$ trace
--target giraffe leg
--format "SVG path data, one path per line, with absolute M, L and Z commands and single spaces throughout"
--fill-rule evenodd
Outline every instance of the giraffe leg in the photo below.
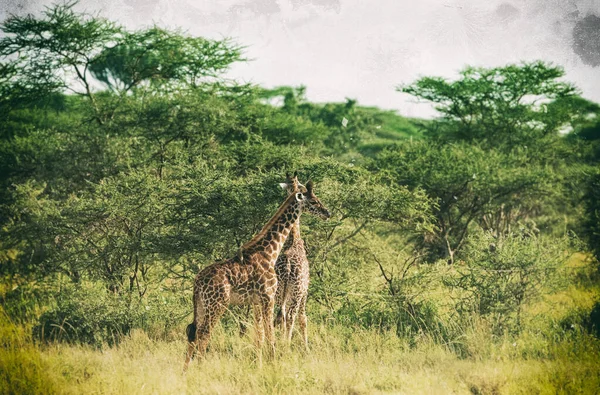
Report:
M 244 306 L 240 309 L 244 312 L 240 315 L 244 317 L 239 319 L 239 333 L 240 337 L 243 337 L 247 332 L 247 320 L 250 313 L 250 306 Z
M 201 322 L 203 322 L 205 313 L 204 306 L 201 300 L 197 300 L 194 296 L 194 318 L 192 323 L 187 326 L 186 331 L 187 336 L 188 340 L 188 345 L 183 370 L 184 374 L 186 372 L 190 362 L 194 357 L 196 353 L 198 344 L 198 328 Z
M 287 320 L 286 337 L 287 343 L 291 342 L 293 329 L 295 322 L 300 306 L 300 302 L 297 297 L 291 297 L 289 300 L 289 306 L 287 312 Z
M 275 320 L 274 326 L 277 328 L 285 328 L 285 305 L 283 302 L 280 306 L 280 308 L 277 313 Z
M 188 326 L 188 349 L 184 366 L 184 372 L 186 371 L 191 360 L 196 352 L 201 358 L 205 355 L 211 332 L 226 310 L 227 304 L 222 302 L 220 303 L 216 303 L 212 306 L 206 309 L 201 307 L 199 311 L 204 314 L 197 315 L 200 317 L 195 323 Z M 190 329 L 193 324 L 195 328 L 195 333 L 193 339 L 191 333 L 193 333 Z
M 263 318 L 262 309 L 260 304 L 254 304 L 253 307 L 254 323 L 256 340 L 255 338 L 257 357 L 259 365 L 262 365 L 262 347 L 264 340 L 265 335 L 264 330 L 264 325 Z
M 197 331 L 197 343 L 198 345 L 197 350 L 200 356 L 204 356 L 207 348 L 211 333 L 215 326 L 219 321 L 225 312 L 227 307 L 227 303 L 217 303 L 209 309 L 207 309 L 202 324 L 198 326 Z
M 283 337 L 285 338 L 285 333 L 287 326 L 287 314 L 286 316 L 287 307 L 285 298 L 281 304 L 277 317 L 275 321 L 275 325 L 280 328 L 283 333 Z
M 304 345 L 307 352 L 309 349 L 308 342 L 307 325 L 306 306 L 307 296 L 305 295 L 302 299 L 300 306 L 300 309 L 298 317 L 298 320 L 299 326 L 303 337 Z
M 270 359 L 274 358 L 275 354 L 274 323 L 273 325 L 274 307 L 274 297 L 271 296 L 262 300 L 261 307 L 263 318 L 263 324 L 265 336 L 269 346 L 269 353 L 268 355 Z
M 280 308 L 275 319 L 275 327 L 281 328 L 284 332 L 286 327 L 286 303 L 288 290 L 284 283 L 279 285 L 276 295 L 276 300 L 280 307 Z

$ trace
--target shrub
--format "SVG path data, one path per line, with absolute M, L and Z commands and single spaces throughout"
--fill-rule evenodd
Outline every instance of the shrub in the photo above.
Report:
M 132 329 L 137 328 L 143 329 L 152 334 L 163 336 L 167 335 L 170 329 L 175 328 L 189 312 L 183 300 L 164 292 L 155 294 L 160 296 L 139 299 L 131 294 L 122 295 L 109 293 L 105 288 L 87 285 L 77 288 L 69 288 L 62 290 L 56 299 L 56 306 L 40 316 L 39 323 L 34 329 L 34 333 L 37 338 L 47 341 L 63 341 L 71 343 L 83 343 L 99 346 L 105 344 L 112 345 L 118 343 L 124 335 L 128 335 Z
M 501 333 L 507 330 L 520 331 L 522 310 L 525 304 L 539 297 L 541 293 L 549 287 L 559 285 L 558 268 L 566 259 L 565 249 L 567 243 L 554 240 L 545 240 L 527 232 L 511 233 L 501 238 L 494 237 L 491 233 L 482 231 L 469 238 L 463 260 L 459 262 L 453 275 L 446 277 L 445 281 L 447 285 L 461 291 L 456 303 L 457 311 L 463 316 L 475 313 L 487 319 L 496 333 Z

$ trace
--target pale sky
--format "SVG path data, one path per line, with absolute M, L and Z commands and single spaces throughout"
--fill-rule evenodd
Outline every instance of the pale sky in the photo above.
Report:
M 415 103 L 413 99 L 394 90 L 398 84 L 411 82 L 420 76 L 442 76 L 452 78 L 463 66 L 495 66 L 527 60 L 545 60 L 561 65 L 567 70 L 567 79 L 579 87 L 586 98 L 600 102 L 600 21 L 600 0 L 375 0 L 369 1 L 347 0 L 214 0 L 81 0 L 76 9 L 94 12 L 121 23 L 130 29 L 146 27 L 155 23 L 163 27 L 185 29 L 189 34 L 215 38 L 232 37 L 237 43 L 246 46 L 246 56 L 254 61 L 234 66 L 228 76 L 267 87 L 282 85 L 306 85 L 308 98 L 315 102 L 343 101 L 346 97 L 356 99 L 362 104 L 397 110 L 404 116 L 429 116 L 433 113 L 428 105 Z M 53 1 L 41 0 L 0 0 L 0 21 L 10 14 L 37 13 Z M 573 30 L 587 20 L 585 50 L 589 56 L 586 60 L 575 53 Z

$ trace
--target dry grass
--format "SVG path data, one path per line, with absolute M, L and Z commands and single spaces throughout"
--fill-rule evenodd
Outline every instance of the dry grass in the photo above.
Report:
M 96 350 L 90 347 L 57 345 L 48 347 L 40 353 L 51 384 L 62 393 L 141 394 L 228 393 L 320 393 L 345 394 L 376 393 L 437 394 L 460 393 L 490 394 L 511 393 L 595 393 L 600 386 L 600 367 L 597 341 L 586 336 L 574 342 L 565 342 L 552 345 L 555 349 L 552 358 L 529 359 L 518 356 L 519 345 L 508 345 L 509 350 L 497 349 L 494 356 L 484 359 L 461 359 L 443 347 L 424 340 L 412 348 L 394 335 L 358 330 L 348 337 L 345 329 L 318 327 L 312 331 L 313 344 L 311 353 L 305 353 L 295 348 L 286 351 L 281 350 L 275 361 L 258 364 L 249 338 L 239 338 L 221 331 L 215 335 L 210 354 L 202 361 L 195 361 L 184 376 L 181 371 L 185 345 L 183 341 L 152 341 L 142 332 L 135 332 L 117 347 Z
M 372 330 L 314 323 L 310 325 L 311 352 L 305 353 L 297 342 L 290 349 L 279 343 L 276 360 L 258 365 L 251 335 L 241 338 L 219 325 L 211 340 L 209 353 L 204 360 L 193 362 L 187 374 L 181 374 L 185 347 L 183 327 L 174 335 L 157 339 L 151 338 L 143 331 L 134 331 L 117 346 L 100 348 L 61 344 L 35 346 L 24 328 L 11 324 L 4 315 L 0 327 L 0 393 L 129 394 L 254 394 L 261 393 L 290 394 L 301 393 L 368 394 L 386 393 L 405 394 L 569 394 L 574 393 L 597 394 L 600 387 L 600 341 L 579 328 L 565 327 L 563 320 L 578 311 L 588 311 L 599 296 L 597 280 L 583 278 L 566 289 L 547 295 L 544 299 L 529 306 L 527 310 L 526 329 L 519 335 L 494 336 L 484 322 L 475 319 L 463 328 L 464 335 L 457 341 L 469 357 L 461 358 L 454 352 L 456 344 L 444 346 L 424 336 L 407 340 L 390 333 L 383 333 Z M 585 257 L 577 257 L 569 263 L 579 266 Z

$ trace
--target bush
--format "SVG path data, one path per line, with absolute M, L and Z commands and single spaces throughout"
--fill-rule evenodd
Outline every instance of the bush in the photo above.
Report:
M 39 323 L 34 329 L 34 335 L 41 340 L 50 341 L 64 341 L 70 343 L 82 343 L 98 346 L 105 344 L 114 345 L 136 328 L 143 329 L 149 333 L 164 337 L 181 322 L 189 312 L 188 306 L 182 299 L 164 292 L 153 298 L 138 298 L 130 294 L 122 295 L 109 293 L 105 288 L 87 285 L 79 288 L 69 288 L 62 290 L 57 298 L 55 307 L 43 314 L 39 319 Z
M 507 330 L 520 332 L 522 311 L 525 304 L 536 299 L 544 291 L 559 284 L 558 268 L 565 260 L 566 243 L 556 239 L 546 240 L 524 232 L 510 233 L 504 237 L 496 238 L 491 233 L 481 231 L 469 238 L 463 260 L 457 265 L 455 273 L 445 279 L 447 285 L 461 291 L 456 304 L 457 310 L 463 317 L 475 313 L 487 319 L 496 333 L 500 334 Z

